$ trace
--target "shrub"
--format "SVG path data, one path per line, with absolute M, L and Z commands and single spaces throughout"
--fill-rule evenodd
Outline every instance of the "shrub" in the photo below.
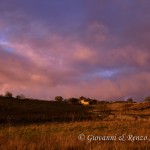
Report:
M 63 97 L 61 96 L 56 96 L 55 98 L 55 102 L 56 101 L 60 102 L 63 101 Z
M 70 98 L 66 101 L 70 104 L 79 104 L 79 99 L 75 98 Z
M 145 96 L 144 101 L 149 102 L 150 102 L 150 96 L 147 97 L 146 98 Z
M 129 98 L 125 101 L 132 103 L 133 101 L 133 99 L 131 98 Z
M 25 96 L 22 94 L 18 95 L 15 97 L 18 99 L 25 99 Z

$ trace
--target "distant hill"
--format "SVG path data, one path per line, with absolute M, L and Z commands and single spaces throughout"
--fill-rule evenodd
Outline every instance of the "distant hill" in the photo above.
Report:
M 19 123 L 34 123 L 51 122 L 56 121 L 54 122 L 60 121 L 68 121 L 83 120 L 88 118 L 89 114 L 90 107 L 85 107 L 81 105 L 71 105 L 67 103 L 63 102 L 49 101 L 40 100 L 24 99 L 8 98 L 4 97 L 0 97 L 0 123 L 3 124 L 8 123 L 12 124 Z
M 132 102 L 104 102 L 100 102 L 96 105 L 92 105 L 84 106 L 80 104 L 69 104 L 68 102 L 64 101 L 59 102 L 55 101 L 34 100 L 32 99 L 20 99 L 5 97 L 0 97 L 0 124 L 27 124 L 34 123 L 55 122 L 66 122 L 73 121 L 94 120 L 102 120 L 106 121 L 113 120 L 142 120 L 150 120 L 150 102 L 144 102 L 140 103 Z

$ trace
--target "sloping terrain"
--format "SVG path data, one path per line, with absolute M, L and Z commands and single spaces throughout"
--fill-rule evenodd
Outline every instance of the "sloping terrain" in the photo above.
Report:
M 137 121 L 135 120 L 149 121 L 150 119 L 150 102 L 135 103 L 121 102 L 100 103 L 97 105 L 93 105 L 85 106 L 77 104 L 69 104 L 65 102 L 48 101 L 40 100 L 18 99 L 12 98 L 0 97 L 0 123 L 3 124 L 17 124 L 34 123 L 55 122 L 81 121 L 86 120 L 99 120 L 103 121 L 103 120 L 107 121 L 114 120 L 124 120 Z
M 81 105 L 71 105 L 64 102 L 46 101 L 42 100 L 38 100 L 20 99 L 1 97 L 0 100 L 0 123 L 11 123 L 11 124 L 15 123 L 19 124 L 18 123 L 24 124 L 22 123 L 34 123 L 53 122 L 63 122 L 81 120 L 87 120 L 90 115 L 89 114 L 90 107 L 85 107 Z

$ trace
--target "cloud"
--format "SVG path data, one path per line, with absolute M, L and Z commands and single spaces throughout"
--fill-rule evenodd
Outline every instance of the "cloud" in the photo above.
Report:
M 7 2 L 1 0 L 0 5 L 0 76 L 1 94 L 9 90 L 16 94 L 23 93 L 29 97 L 33 97 L 51 99 L 57 95 L 61 95 L 65 97 L 78 97 L 82 95 L 94 98 L 103 99 L 117 99 L 132 96 L 139 100 L 144 96 L 148 95 L 149 84 L 150 80 L 150 72 L 149 65 L 150 61 L 149 40 L 149 16 L 150 12 L 148 1 L 140 2 L 127 1 L 121 2 L 118 0 L 114 2 L 110 1 L 101 1 L 95 0 L 86 2 L 86 6 L 84 0 L 72 2 L 68 0 L 62 2 L 48 1 L 36 1 L 36 6 L 34 0 L 30 1 L 22 1 L 14 0 L 14 4 L 11 5 Z

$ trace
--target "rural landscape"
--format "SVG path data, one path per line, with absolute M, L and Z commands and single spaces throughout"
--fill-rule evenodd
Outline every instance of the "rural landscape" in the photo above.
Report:
M 23 94 L 19 95 L 14 98 L 11 92 L 7 92 L 5 96 L 0 96 L 0 149 L 16 150 L 25 150 L 29 149 L 34 150 L 82 150 L 113 149 L 117 150 L 124 149 L 124 150 L 141 149 L 148 150 L 150 147 L 150 97 L 146 97 L 143 102 L 133 102 L 132 98 L 130 98 L 125 101 L 99 101 L 90 99 L 85 97 L 64 99 L 60 96 L 56 96 L 53 101 L 48 101 L 33 99 L 27 99 Z M 87 104 L 81 103 L 83 100 L 90 103 Z M 121 140 L 120 137 L 125 137 Z
M 0 150 L 150 150 L 150 39 L 150 0 L 63 0 L 0 0 Z

